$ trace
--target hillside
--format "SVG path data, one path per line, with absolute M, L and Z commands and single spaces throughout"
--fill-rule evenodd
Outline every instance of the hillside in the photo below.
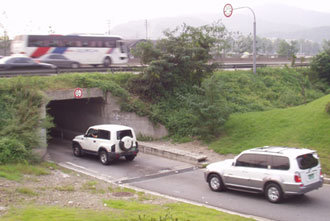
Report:
M 219 153 L 238 153 L 243 150 L 254 147 L 270 145 L 280 145 L 298 147 L 304 147 L 317 150 L 321 158 L 324 173 L 330 173 L 330 122 L 330 115 L 324 111 L 326 104 L 330 102 L 330 94 L 307 104 L 284 109 L 277 109 L 261 112 L 239 113 L 231 115 L 230 119 L 225 123 L 224 133 L 220 139 L 210 145 L 212 149 Z
M 256 15 L 257 25 L 257 36 L 265 37 L 299 39 L 303 38 L 319 42 L 323 39 L 329 39 L 329 26 L 330 14 L 328 13 L 306 10 L 290 6 L 278 4 L 272 4 L 268 3 L 254 8 L 253 9 Z M 213 23 L 220 20 L 230 31 L 239 32 L 246 34 L 252 33 L 252 26 L 253 18 L 251 14 L 248 10 L 238 10 L 230 18 L 226 18 L 220 11 L 207 13 L 193 14 L 189 14 L 173 17 L 161 17 L 152 19 L 148 19 L 148 38 L 153 39 L 157 39 L 163 36 L 163 31 L 167 29 L 172 30 L 184 23 L 193 26 L 199 26 Z M 120 35 L 128 39 L 145 38 L 146 36 L 145 20 L 135 20 L 115 26 L 111 31 L 114 34 Z

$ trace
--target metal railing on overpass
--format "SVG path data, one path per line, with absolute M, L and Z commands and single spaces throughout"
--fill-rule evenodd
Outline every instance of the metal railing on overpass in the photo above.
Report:
M 0 70 L 0 77 L 5 77 L 26 76 L 49 76 L 61 74 L 66 73 L 73 73 L 96 72 L 112 73 L 117 72 L 140 72 L 147 66 L 140 66 L 113 66 L 108 68 L 100 67 L 88 67 L 73 69 L 60 69 L 38 70 Z M 218 64 L 218 69 L 253 69 L 253 63 L 228 63 L 226 64 Z M 270 63 L 262 63 L 256 64 L 257 68 L 272 66 L 284 66 L 286 65 L 291 66 L 291 63 L 274 63 L 268 62 Z M 308 63 L 296 63 L 293 67 L 305 67 L 311 65 Z

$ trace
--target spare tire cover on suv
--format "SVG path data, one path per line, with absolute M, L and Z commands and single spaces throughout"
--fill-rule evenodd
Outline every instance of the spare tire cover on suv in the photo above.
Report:
M 130 149 L 131 147 L 132 149 L 133 143 L 133 138 L 129 137 L 130 136 L 126 136 L 122 138 L 119 143 L 119 147 L 124 151 L 126 151 Z

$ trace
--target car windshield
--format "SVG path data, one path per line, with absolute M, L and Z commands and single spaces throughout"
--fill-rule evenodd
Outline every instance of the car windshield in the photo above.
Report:
M 314 155 L 316 154 L 310 153 L 312 154 L 307 154 L 299 156 L 297 158 L 298 165 L 300 169 L 309 169 L 314 167 L 318 165 L 318 159 Z

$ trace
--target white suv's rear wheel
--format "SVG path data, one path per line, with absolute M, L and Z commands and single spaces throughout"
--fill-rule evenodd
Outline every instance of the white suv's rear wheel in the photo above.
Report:
M 107 165 L 110 164 L 111 161 L 108 154 L 105 150 L 101 150 L 99 153 L 99 158 L 101 162 L 103 165 Z
M 273 203 L 278 203 L 282 200 L 283 194 L 281 189 L 279 185 L 274 183 L 273 183 L 266 185 L 266 189 L 265 194 L 268 200 Z

